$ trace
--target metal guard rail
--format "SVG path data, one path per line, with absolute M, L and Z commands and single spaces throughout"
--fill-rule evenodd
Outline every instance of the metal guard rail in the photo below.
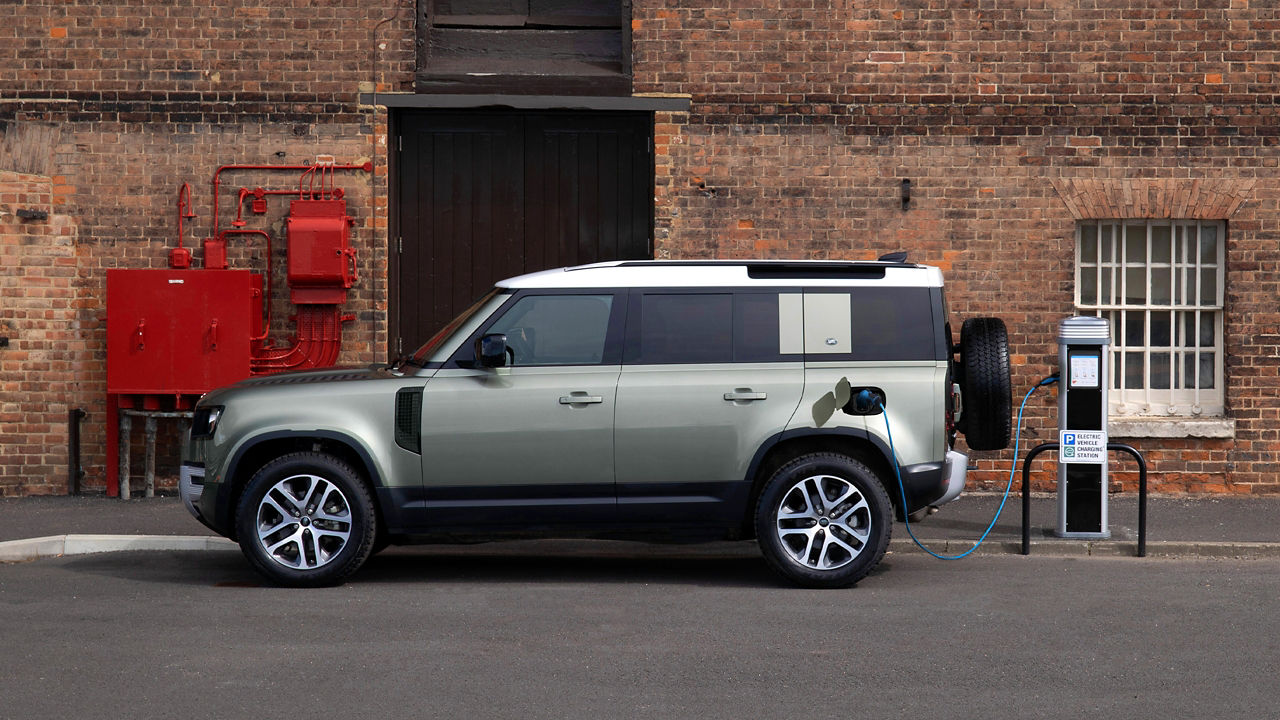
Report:
M 1126 444 L 1108 442 L 1107 450 L 1126 452 L 1137 461 L 1139 468 L 1139 504 L 1137 557 L 1146 557 L 1147 477 L 1147 468 L 1144 458 L 1137 450 Z M 1029 476 L 1031 464 L 1037 455 L 1045 451 L 1059 449 L 1059 443 L 1051 442 L 1038 445 L 1029 452 L 1023 462 L 1022 479 L 1022 534 L 1021 555 L 1030 555 L 1030 509 Z

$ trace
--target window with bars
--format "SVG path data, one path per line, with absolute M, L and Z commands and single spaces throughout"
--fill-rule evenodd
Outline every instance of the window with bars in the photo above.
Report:
M 1224 415 L 1223 374 L 1223 322 L 1225 222 L 1162 220 L 1098 220 L 1078 223 L 1076 247 L 1076 306 L 1081 314 L 1107 318 L 1111 326 L 1109 412 L 1114 416 L 1212 417 Z

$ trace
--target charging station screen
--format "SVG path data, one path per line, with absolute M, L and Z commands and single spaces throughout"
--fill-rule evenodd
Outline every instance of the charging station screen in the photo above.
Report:
M 1100 354 L 1090 353 L 1069 353 L 1069 388 L 1100 389 L 1100 366 L 1101 358 Z

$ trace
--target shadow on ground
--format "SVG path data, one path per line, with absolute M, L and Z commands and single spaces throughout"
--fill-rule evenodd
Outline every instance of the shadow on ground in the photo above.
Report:
M 372 558 L 347 582 L 352 585 L 367 586 L 390 584 L 480 584 L 493 585 L 537 583 L 628 584 L 632 583 L 727 587 L 788 587 L 768 567 L 751 543 L 741 543 L 712 546 L 653 546 L 640 543 L 573 543 L 557 541 L 534 541 L 463 546 L 422 546 L 390 548 Z M 136 582 L 209 587 L 271 587 L 237 551 L 211 552 L 120 552 L 54 559 L 70 571 Z M 884 561 L 873 574 L 885 573 L 890 566 Z

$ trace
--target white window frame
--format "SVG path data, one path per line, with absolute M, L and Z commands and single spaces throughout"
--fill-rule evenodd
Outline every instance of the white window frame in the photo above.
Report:
M 1220 417 L 1224 415 L 1224 307 L 1226 224 L 1222 221 L 1151 219 L 1104 219 L 1077 222 L 1075 249 L 1075 303 L 1079 314 L 1107 318 L 1111 323 L 1109 414 L 1113 416 L 1150 417 Z

